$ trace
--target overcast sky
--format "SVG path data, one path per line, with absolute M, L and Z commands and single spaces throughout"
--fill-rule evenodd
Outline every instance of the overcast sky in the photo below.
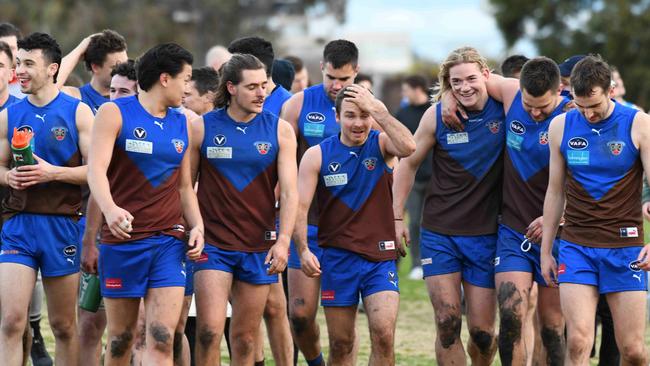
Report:
M 418 55 L 440 62 L 452 49 L 466 45 L 476 47 L 485 56 L 501 60 L 505 54 L 505 45 L 491 13 L 487 0 L 456 0 L 450 1 L 432 0 L 348 0 L 345 30 L 351 32 L 380 32 L 393 31 L 410 33 L 412 47 Z M 522 53 L 529 57 L 535 56 L 535 49 L 530 42 L 519 42 L 512 53 Z

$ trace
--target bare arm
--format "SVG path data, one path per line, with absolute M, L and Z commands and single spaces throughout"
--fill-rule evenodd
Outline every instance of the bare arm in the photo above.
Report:
M 191 126 L 192 142 L 190 145 L 189 153 L 190 157 L 190 169 L 193 186 L 198 180 L 198 172 L 201 158 L 200 153 L 201 145 L 204 138 L 204 121 L 202 117 L 200 117 L 191 121 Z
M 269 270 L 270 274 L 282 272 L 286 266 L 290 241 L 294 228 L 298 203 L 297 186 L 297 169 L 296 158 L 297 144 L 294 130 L 291 127 L 286 121 L 279 119 L 278 132 L 278 141 L 279 145 L 278 160 L 278 181 L 280 188 L 280 202 L 282 202 L 280 209 L 280 228 L 277 241 L 270 250 L 266 258 L 266 263 L 271 263 Z
M 504 104 L 504 110 L 507 114 L 516 95 L 519 90 L 520 86 L 519 80 L 514 78 L 506 78 L 500 75 L 491 73 L 486 83 L 488 94 L 496 100 Z
M 395 218 L 400 219 L 403 217 L 405 202 L 412 187 L 417 170 L 435 144 L 436 120 L 436 106 L 433 105 L 424 113 L 414 136 L 416 147 L 415 152 L 406 158 L 402 159 L 399 163 L 395 173 L 395 177 L 393 185 L 393 207 Z
M 93 34 L 83 39 L 69 54 L 68 54 L 62 59 L 57 78 L 56 86 L 60 89 L 64 86 L 69 76 L 72 72 L 76 66 L 83 57 L 86 51 L 91 38 L 98 34 Z
M 363 111 L 368 112 L 384 131 L 380 136 L 380 145 L 386 161 L 392 160 L 395 157 L 405 157 L 411 155 L 415 150 L 416 146 L 412 135 L 406 126 L 405 126 L 392 116 L 383 103 L 372 95 L 367 89 L 361 86 L 353 84 L 347 87 L 345 91 L 346 96 L 345 100 L 354 103 Z
M 90 135 L 93 119 L 93 115 L 89 107 L 83 103 L 79 103 L 76 112 L 76 125 L 78 132 L 79 143 L 79 148 L 82 158 L 82 165 L 75 167 L 68 167 L 53 165 L 46 161 L 42 158 L 35 154 L 34 155 L 37 163 L 33 165 L 23 166 L 17 168 L 16 178 L 21 184 L 23 188 L 29 187 L 38 184 L 52 181 L 56 181 L 79 185 L 86 184 L 87 180 L 87 165 L 86 165 Z
M 322 159 L 320 146 L 318 145 L 310 148 L 306 151 L 300 164 L 300 168 L 298 174 L 298 186 L 299 202 L 298 211 L 294 233 L 294 239 L 296 246 L 296 250 L 300 257 L 301 261 L 301 267 L 304 273 L 311 277 L 320 275 L 320 264 L 315 256 L 309 251 L 307 234 L 308 218 L 308 212 L 314 196 L 318 182 Z
M 0 184 L 6 186 L 10 186 L 15 189 L 21 189 L 18 185 L 18 183 L 11 178 L 10 167 L 12 156 L 8 139 L 8 114 L 7 109 L 0 112 Z
M 281 111 L 281 119 L 289 123 L 294 130 L 297 137 L 299 133 L 298 121 L 302 107 L 304 98 L 304 92 L 299 92 L 294 95 L 288 100 L 283 104 Z
M 86 218 L 86 222 L 82 240 L 82 250 L 81 267 L 83 271 L 87 273 L 96 274 L 97 272 L 98 250 L 96 246 L 96 238 L 103 222 L 103 218 L 101 212 L 91 193 L 88 199 L 88 203 L 85 216 Z
M 566 165 L 565 160 L 560 151 L 560 147 L 563 136 L 565 121 L 565 113 L 554 118 L 549 127 L 549 147 L 550 151 L 549 182 L 544 201 L 543 216 L 543 225 L 541 251 L 541 265 L 542 273 L 548 286 L 556 286 L 557 280 L 557 265 L 552 255 L 553 242 L 554 242 L 565 205 L 565 189 Z
M 117 238 L 126 239 L 130 238 L 126 229 L 122 223 L 126 221 L 132 222 L 133 216 L 127 211 L 117 206 L 113 200 L 107 175 L 107 170 L 111 161 L 114 145 L 118 135 L 122 127 L 122 118 L 121 113 L 118 108 L 114 103 L 109 102 L 104 104 L 99 108 L 93 128 L 91 136 L 91 147 L 89 151 L 88 168 L 88 184 L 95 199 L 105 218 L 107 224 L 112 232 Z
M 646 178 L 650 172 L 650 144 L 647 139 L 650 139 L 650 116 L 647 114 L 642 112 L 638 112 L 634 119 L 631 133 L 633 142 L 638 148 Z M 639 268 L 646 271 L 650 271 L 650 244 L 646 244 L 639 254 L 637 259 L 639 260 Z M 649 216 L 647 203 L 643 205 L 645 217 Z
M 189 121 L 187 121 L 188 141 L 188 148 L 184 155 L 180 165 L 179 188 L 182 209 L 184 218 L 191 228 L 188 244 L 190 248 L 188 252 L 188 257 L 193 260 L 198 259 L 203 249 L 204 243 L 204 224 L 200 213 L 199 206 L 195 190 L 193 188 L 193 182 L 191 172 L 191 157 L 188 151 L 192 151 L 193 141 L 192 127 Z

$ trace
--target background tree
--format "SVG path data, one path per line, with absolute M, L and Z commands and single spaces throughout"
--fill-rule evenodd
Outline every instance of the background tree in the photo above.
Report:
M 595 53 L 601 54 L 609 63 L 615 65 L 620 69 L 624 79 L 627 91 L 626 99 L 634 102 L 645 108 L 650 107 L 650 67 L 648 63 L 650 52 L 650 33 L 646 30 L 650 22 L 650 0 L 546 0 L 534 2 L 515 0 L 490 0 L 497 24 L 509 49 L 521 38 L 529 38 L 537 47 L 540 55 L 548 56 L 560 62 L 572 55 Z

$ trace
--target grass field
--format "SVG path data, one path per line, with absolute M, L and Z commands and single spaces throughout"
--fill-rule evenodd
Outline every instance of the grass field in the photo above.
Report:
M 409 280 L 407 276 L 410 269 L 408 260 L 404 260 L 399 270 L 400 280 L 401 298 L 395 345 L 397 365 L 418 366 L 435 365 L 434 346 L 435 326 L 433 320 L 433 311 L 429 301 L 423 280 Z M 360 342 L 358 360 L 357 365 L 367 365 L 370 348 L 366 316 L 360 313 L 357 320 L 357 332 Z M 48 349 L 53 356 L 54 340 L 47 323 L 46 314 L 44 314 L 45 318 L 42 324 L 43 333 L 45 337 Z M 327 344 L 325 320 L 322 311 L 319 311 L 318 318 L 321 328 L 321 343 L 324 348 L 324 354 L 327 355 Z M 265 348 L 265 354 L 267 358 L 266 365 L 275 365 L 271 358 L 271 353 L 267 344 Z M 468 333 L 464 322 L 462 334 L 462 338 L 465 345 L 467 345 Z M 646 332 L 646 345 L 650 345 L 650 328 Z M 650 232 L 650 227 L 646 222 L 646 243 Z M 224 341 L 222 355 L 227 355 Z M 494 365 L 501 365 L 497 355 Z M 592 365 L 597 365 L 597 359 L 592 359 Z M 228 364 L 227 358 L 223 358 L 223 365 Z M 307 365 L 301 357 L 300 365 Z

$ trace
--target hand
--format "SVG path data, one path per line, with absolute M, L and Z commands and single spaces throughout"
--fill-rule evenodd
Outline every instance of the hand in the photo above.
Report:
M 365 111 L 371 114 L 379 113 L 387 110 L 384 104 L 376 98 L 372 94 L 369 90 L 359 85 L 353 84 L 345 88 L 345 101 L 351 102 L 355 104 L 363 111 Z
M 464 131 L 464 126 L 462 122 L 458 116 L 458 112 L 464 119 L 468 119 L 468 115 L 451 92 L 446 92 L 442 94 L 440 102 L 441 104 L 442 122 L 447 128 L 458 131 Z
M 189 250 L 187 251 L 187 255 L 190 260 L 196 260 L 200 258 L 202 251 L 204 247 L 204 236 L 203 229 L 199 227 L 195 227 L 190 231 L 189 236 L 188 244 Z
M 637 258 L 638 262 L 637 264 L 640 269 L 646 271 L 650 271 L 650 244 L 646 244 L 642 249 Z
M 410 237 L 410 233 L 408 227 L 404 224 L 403 220 L 395 220 L 394 222 L 397 241 L 398 246 L 400 253 L 405 250 L 401 248 L 404 241 L 407 247 L 410 246 L 411 241 Z M 406 254 L 402 255 L 403 256 Z
M 21 187 L 26 188 L 37 184 L 49 182 L 54 180 L 57 167 L 49 163 L 35 154 L 33 155 L 37 164 L 22 166 L 15 168 L 17 171 L 14 176 Z
M 81 269 L 85 272 L 91 274 L 97 274 L 99 252 L 95 244 L 95 239 L 88 239 L 85 233 L 82 240 L 81 265 Z
M 9 170 L 5 173 L 5 177 L 7 185 L 13 189 L 18 190 L 23 190 L 27 188 L 23 186 L 22 185 L 18 179 L 17 174 L 18 173 L 16 169 L 17 168 L 14 168 Z
M 646 220 L 650 221 L 650 201 L 648 202 L 643 203 L 642 208 L 642 212 L 645 220 Z
M 84 55 L 87 49 L 90 42 L 93 37 L 101 35 L 101 33 L 94 33 L 84 38 L 79 44 L 76 48 L 81 54 L 82 55 Z
M 308 249 L 300 254 L 301 269 L 306 276 L 314 278 L 320 276 L 322 272 L 320 268 L 320 264 L 318 258 Z
M 558 275 L 557 264 L 555 258 L 550 254 L 541 254 L 541 263 L 540 265 L 542 274 L 547 286 L 552 287 L 558 287 Z
M 542 237 L 542 232 L 543 216 L 540 216 L 531 222 L 528 227 L 525 236 L 529 241 L 537 244 L 541 243 Z
M 121 208 L 115 205 L 104 213 L 105 220 L 111 232 L 116 238 L 121 239 L 128 239 L 131 237 L 128 233 L 132 232 L 132 228 L 133 216 L 129 212 Z
M 276 243 L 270 249 L 265 259 L 265 265 L 270 264 L 268 271 L 269 275 L 280 273 L 284 271 L 286 267 L 288 259 L 289 251 L 289 240 L 281 238 L 276 241 Z

